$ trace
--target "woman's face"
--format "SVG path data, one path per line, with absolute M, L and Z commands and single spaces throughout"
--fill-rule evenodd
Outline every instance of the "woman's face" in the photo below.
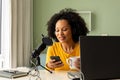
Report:
M 59 41 L 59 42 L 63 42 L 61 43 L 72 41 L 72 35 L 71 28 L 67 21 L 68 20 L 61 19 L 63 20 L 58 20 L 55 26 L 55 34 L 57 38 Z

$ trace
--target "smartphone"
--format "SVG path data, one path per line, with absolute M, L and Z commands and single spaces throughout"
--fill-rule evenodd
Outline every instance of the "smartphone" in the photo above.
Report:
M 61 61 L 60 57 L 58 56 L 50 56 L 50 57 L 52 60 L 55 59 L 55 62 L 60 61 Z

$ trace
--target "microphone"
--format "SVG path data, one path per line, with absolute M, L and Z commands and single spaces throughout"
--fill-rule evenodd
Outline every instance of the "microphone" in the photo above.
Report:
M 42 44 L 37 48 L 39 49 L 35 49 L 32 53 L 32 58 L 36 58 L 39 57 L 40 53 L 47 47 L 45 46 L 49 46 L 53 44 L 52 39 L 48 37 L 44 37 L 43 33 L 42 35 L 43 39 L 42 37 Z
M 42 44 L 36 49 L 32 52 L 32 58 L 36 58 L 37 60 L 37 65 L 38 65 L 45 69 L 51 73 L 53 72 L 51 71 L 45 67 L 41 65 L 40 61 L 40 57 L 39 56 L 42 51 L 47 47 L 45 46 L 49 46 L 53 44 L 52 39 L 48 37 L 44 37 L 43 33 L 42 36 L 43 37 L 42 40 Z M 30 72 L 31 72 L 31 71 L 30 70 Z

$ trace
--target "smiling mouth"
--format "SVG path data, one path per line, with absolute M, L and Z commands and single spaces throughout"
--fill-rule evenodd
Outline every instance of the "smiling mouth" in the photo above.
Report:
M 65 38 L 64 37 L 60 37 L 59 40 L 64 40 Z

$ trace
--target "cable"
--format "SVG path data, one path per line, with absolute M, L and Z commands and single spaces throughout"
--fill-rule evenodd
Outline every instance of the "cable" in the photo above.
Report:
M 80 80 L 85 80 L 84 74 L 83 74 L 80 70 L 81 78 Z

